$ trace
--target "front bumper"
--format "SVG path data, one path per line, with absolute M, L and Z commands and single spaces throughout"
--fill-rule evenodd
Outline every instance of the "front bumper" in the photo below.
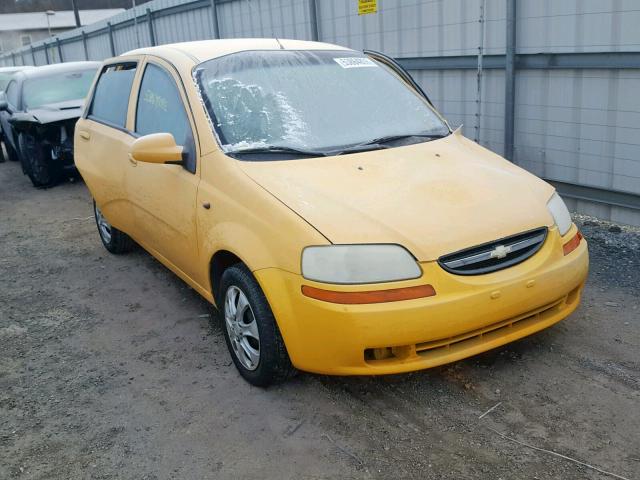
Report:
M 300 370 L 326 374 L 345 375 L 391 374 L 428 368 L 452 362 L 508 343 L 541 330 L 563 319 L 577 308 L 588 270 L 588 250 L 584 239 L 574 251 L 565 256 L 562 247 L 578 230 L 574 227 L 562 238 L 554 227 L 539 252 L 519 265 L 485 275 L 460 276 L 447 273 L 435 262 L 422 263 L 423 277 L 410 281 L 374 285 L 375 289 L 431 284 L 435 288 L 436 296 L 396 302 L 361 305 L 341 305 L 308 298 L 301 293 L 302 285 L 342 291 L 363 291 L 372 289 L 371 285 L 359 286 L 327 285 L 306 280 L 299 275 L 273 268 L 259 270 L 254 272 L 273 310 L 293 364 Z
M 68 141 L 60 145 L 51 146 L 51 161 L 58 163 L 61 168 L 65 170 L 75 171 L 76 169 L 74 161 L 73 152 L 73 144 Z

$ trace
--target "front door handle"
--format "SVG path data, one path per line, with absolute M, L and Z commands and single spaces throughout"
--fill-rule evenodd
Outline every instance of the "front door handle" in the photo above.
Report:
M 89 132 L 85 130 L 81 130 L 79 131 L 79 135 L 82 139 L 87 140 L 89 140 L 91 137 L 90 132 Z
M 130 153 L 128 156 L 129 162 L 130 162 L 132 166 L 137 166 L 137 162 Z

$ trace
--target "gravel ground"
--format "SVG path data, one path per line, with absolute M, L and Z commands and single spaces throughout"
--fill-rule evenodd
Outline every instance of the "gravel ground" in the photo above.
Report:
M 89 194 L 81 182 L 64 184 L 49 190 L 34 190 L 15 163 L 3 163 L 0 172 L 0 479 L 54 479 L 421 478 L 526 478 L 589 479 L 612 478 L 603 473 L 511 440 L 558 452 L 624 478 L 640 478 L 640 230 L 580 216 L 575 217 L 590 243 L 591 272 L 581 307 L 570 318 L 541 333 L 483 355 L 440 368 L 407 375 L 373 378 L 339 378 L 302 374 L 289 383 L 263 391 L 241 381 L 227 353 L 218 319 L 210 315 L 206 302 L 141 249 L 124 256 L 110 256 L 100 244 L 93 219 Z

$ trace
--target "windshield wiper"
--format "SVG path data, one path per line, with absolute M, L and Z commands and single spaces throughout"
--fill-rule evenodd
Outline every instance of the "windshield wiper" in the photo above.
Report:
M 448 132 L 447 134 L 410 134 L 394 135 L 382 137 L 375 139 L 365 143 L 366 144 L 383 144 L 390 143 L 396 141 L 415 137 L 420 138 L 438 139 L 448 136 Z
M 411 134 L 393 135 L 376 138 L 372 140 L 361 143 L 344 148 L 333 154 L 338 155 L 367 151 L 372 150 L 390 148 L 389 144 L 401 140 L 413 138 L 420 138 L 437 139 L 446 137 L 449 133 L 445 134 Z
M 322 157 L 382 149 L 391 148 L 388 144 L 405 139 L 416 138 L 421 138 L 434 139 L 443 138 L 449 134 L 404 134 L 402 135 L 394 135 L 382 137 L 336 150 L 310 150 L 278 145 L 270 145 L 257 147 L 241 148 L 234 150 L 227 151 L 226 153 L 231 156 L 270 154 L 279 154 L 296 155 L 308 157 Z
M 257 147 L 233 150 L 227 152 L 230 156 L 249 154 L 276 154 L 280 153 L 316 157 L 327 156 L 326 152 L 310 150 L 300 149 L 292 147 L 271 145 L 272 146 Z

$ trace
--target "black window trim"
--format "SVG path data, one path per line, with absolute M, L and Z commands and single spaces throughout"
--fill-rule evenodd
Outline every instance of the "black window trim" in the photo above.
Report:
M 121 126 L 100 118 L 96 117 L 92 115 L 88 115 L 84 118 L 117 130 L 127 134 L 133 137 L 138 138 L 139 136 L 125 127 Z

